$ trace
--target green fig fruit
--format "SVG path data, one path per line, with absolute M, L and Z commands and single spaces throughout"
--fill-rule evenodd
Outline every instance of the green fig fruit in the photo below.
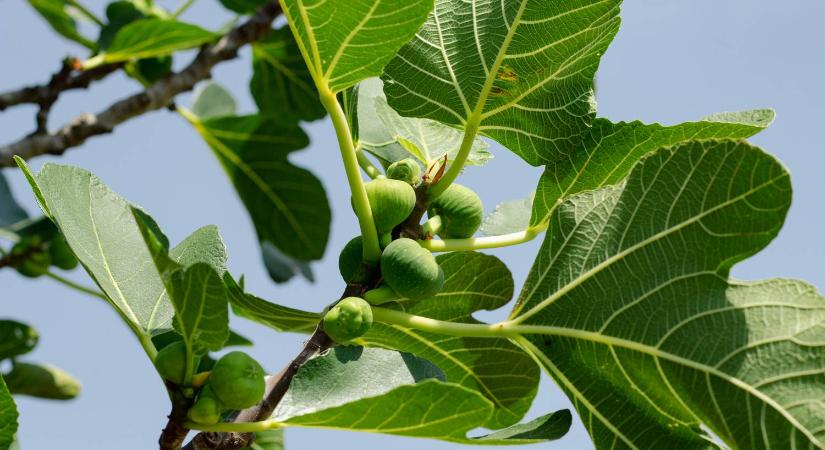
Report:
M 229 409 L 243 409 L 256 405 L 263 397 L 265 389 L 264 371 L 260 364 L 247 354 L 239 351 L 233 351 L 223 356 L 215 363 L 208 381 L 222 405 Z
M 50 365 L 39 365 L 20 362 L 16 362 L 10 372 L 4 375 L 5 381 L 11 393 L 32 396 L 40 398 L 59 400 L 65 400 L 75 398 L 81 390 L 81 384 L 70 375 L 61 369 Z
M 380 269 L 385 282 L 397 293 L 402 297 L 414 300 L 418 300 L 432 297 L 442 289 L 444 282 L 444 275 L 443 271 L 429 251 L 421 247 L 416 241 L 406 238 L 394 240 L 383 252 L 380 261 Z
M 187 417 L 192 421 L 204 424 L 211 425 L 215 424 L 219 422 L 223 411 L 223 406 L 212 389 L 211 385 L 206 384 L 200 391 L 194 404 L 187 413 Z
M 442 238 L 467 238 L 472 237 L 481 225 L 483 218 L 483 205 L 481 200 L 475 192 L 464 186 L 456 184 L 452 184 L 440 195 L 433 200 L 430 205 L 430 216 L 441 216 L 441 230 L 439 234 Z
M 52 264 L 57 267 L 64 270 L 72 270 L 78 266 L 78 261 L 65 239 L 60 233 L 54 237 L 49 246 L 49 252 Z
M 407 158 L 393 163 L 389 166 L 386 172 L 387 177 L 391 179 L 402 181 L 414 186 L 420 181 L 421 171 L 421 166 L 413 158 Z
M 161 377 L 165 380 L 167 380 L 179 385 L 183 383 L 185 378 L 187 353 L 186 348 L 183 342 L 179 341 L 170 344 L 160 350 L 157 355 L 154 362 L 156 368 Z
M 323 321 L 324 330 L 330 338 L 339 343 L 346 343 L 363 335 L 371 328 L 373 320 L 372 310 L 369 304 L 363 299 L 356 297 L 348 297 L 343 299 L 333 306 L 326 314 Z
M 392 232 L 393 228 L 403 222 L 411 214 L 416 202 L 416 195 L 414 190 L 410 185 L 403 181 L 388 179 L 375 179 L 365 184 L 366 190 L 377 231 L 379 236 Z
M 357 236 L 349 241 L 342 250 L 339 256 L 339 270 L 342 277 L 345 282 L 350 282 L 357 272 L 363 260 L 363 240 L 361 236 Z

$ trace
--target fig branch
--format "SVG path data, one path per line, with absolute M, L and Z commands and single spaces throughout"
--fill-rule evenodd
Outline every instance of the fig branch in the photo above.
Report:
M 119 100 L 97 114 L 82 114 L 54 132 L 43 130 L 0 148 L 0 167 L 12 166 L 14 154 L 26 159 L 46 154 L 60 155 L 71 148 L 79 146 L 92 137 L 112 132 L 120 124 L 145 113 L 167 107 L 178 94 L 191 90 L 197 83 L 210 77 L 212 68 L 221 62 L 233 59 L 237 56 L 238 50 L 245 45 L 263 38 L 268 32 L 274 19 L 281 14 L 281 8 L 278 2 L 272 0 L 262 7 L 244 23 L 234 28 L 215 43 L 203 47 L 193 61 L 182 71 L 172 74 L 143 91 Z M 0 95 L 0 106 L 4 100 L 9 105 L 25 102 L 32 103 L 31 99 L 52 97 L 37 97 L 43 93 L 34 88 L 38 93 L 17 94 L 13 93 Z M 100 66 L 96 69 L 101 69 L 108 66 Z M 87 75 L 81 81 L 91 76 Z

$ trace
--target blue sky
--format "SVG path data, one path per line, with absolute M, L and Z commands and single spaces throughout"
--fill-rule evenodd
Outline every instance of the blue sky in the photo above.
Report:
M 638 120 L 671 124 L 693 120 L 713 112 L 772 107 L 779 113 L 775 125 L 752 140 L 780 158 L 792 173 L 796 195 L 784 229 L 766 250 L 736 267 L 733 275 L 747 280 L 778 276 L 800 278 L 825 287 L 823 220 L 825 181 L 821 175 L 825 162 L 820 126 L 825 118 L 825 59 L 823 55 L 825 3 L 811 0 L 626 0 L 621 31 L 604 58 L 598 78 L 599 115 L 615 120 Z M 358 231 L 330 124 L 325 120 L 307 125 L 313 145 L 293 157 L 293 161 L 314 171 L 323 181 L 333 207 L 333 231 L 325 259 L 314 266 L 319 281 L 313 285 L 299 279 L 281 287 L 270 282 L 260 263 L 259 250 L 249 218 L 209 149 L 183 120 L 164 109 L 128 122 L 112 135 L 96 138 L 61 158 L 40 158 L 31 162 L 35 168 L 50 160 L 82 166 L 98 174 L 110 187 L 151 213 L 175 243 L 203 224 L 218 224 L 229 248 L 231 272 L 246 275 L 249 291 L 287 305 L 318 310 L 341 292 L 336 262 L 339 248 Z M 98 300 L 75 293 L 47 280 L 29 281 L 6 269 L 0 272 L 1 315 L 32 323 L 41 333 L 41 345 L 27 359 L 58 364 L 84 381 L 84 392 L 75 402 L 59 403 L 21 398 L 21 445 L 26 450 L 97 448 L 153 449 L 169 406 L 161 384 L 134 338 L 112 310 Z M 59 39 L 23 0 L 0 0 L 0 91 L 47 80 L 65 54 L 82 54 L 82 50 Z M 468 168 L 462 182 L 480 193 L 489 211 L 500 201 L 525 197 L 534 187 L 541 170 L 531 167 L 495 144 L 495 159 L 484 168 Z M 312 430 L 288 430 L 287 448 L 304 449 L 333 444 L 339 450 L 367 447 L 436 450 L 462 447 L 453 444 L 365 434 Z M 118 74 L 86 91 L 71 92 L 55 106 L 51 126 L 57 126 L 81 112 L 99 111 L 113 100 L 140 89 L 134 82 Z M 282 335 L 240 319 L 233 319 L 233 326 L 258 344 L 250 351 L 269 371 L 276 371 L 298 350 L 302 336 Z M 235 94 L 243 111 L 253 111 L 247 88 L 250 75 L 249 50 L 245 49 L 238 60 L 217 67 L 213 77 Z M 0 113 L 0 141 L 13 141 L 33 127 L 33 108 L 27 107 Z M 537 242 L 494 252 L 511 267 L 518 287 L 523 281 L 539 246 Z M 182 19 L 218 29 L 228 18 L 215 0 L 200 0 Z M 551 382 L 546 379 L 530 416 L 570 406 Z M 551 449 L 592 449 L 582 425 L 577 420 L 571 433 L 561 441 L 536 447 Z M 37 209 L 20 173 L 5 171 L 18 198 L 33 214 Z M 90 9 L 101 11 L 106 3 L 100 0 L 85 0 Z M 70 274 L 75 280 L 89 282 L 80 271 Z M 174 9 L 177 2 L 157 2 Z M 176 58 L 180 66 L 192 55 Z

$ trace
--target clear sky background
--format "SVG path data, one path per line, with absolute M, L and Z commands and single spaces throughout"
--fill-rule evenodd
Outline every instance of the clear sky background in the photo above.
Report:
M 825 29 L 820 22 L 825 15 L 825 2 L 818 0 L 625 0 L 621 31 L 603 60 L 598 78 L 599 115 L 615 120 L 638 120 L 671 124 L 698 119 L 712 112 L 774 107 L 779 115 L 775 125 L 752 140 L 780 158 L 791 171 L 796 194 L 784 229 L 768 249 L 735 268 L 734 275 L 745 280 L 777 276 L 807 279 L 821 288 L 825 287 L 825 239 L 823 235 L 825 182 L 822 126 L 825 121 Z M 204 224 L 218 224 L 228 247 L 231 272 L 246 275 L 248 289 L 259 296 L 296 307 L 318 310 L 341 293 L 336 257 L 343 244 L 358 232 L 355 217 L 351 214 L 345 177 L 329 121 L 308 124 L 312 145 L 292 160 L 316 172 L 326 187 L 333 210 L 332 234 L 325 258 L 314 267 L 318 281 L 315 285 L 299 280 L 280 286 L 270 282 L 261 264 L 258 245 L 248 216 L 210 150 L 182 119 L 165 110 L 146 115 L 119 127 L 113 135 L 95 138 L 61 158 L 38 158 L 31 163 L 37 169 L 48 160 L 85 167 L 100 176 L 110 187 L 152 214 L 174 243 Z M 169 408 L 162 385 L 139 345 L 111 308 L 96 299 L 83 296 L 45 279 L 31 282 L 8 270 L 0 271 L 0 315 L 28 322 L 41 332 L 41 345 L 25 359 L 54 363 L 82 379 L 85 388 L 78 399 L 64 403 L 18 398 L 21 415 L 20 441 L 24 450 L 109 448 L 153 449 Z M 47 81 L 65 54 L 83 55 L 82 50 L 58 38 L 23 0 L 0 0 L 0 91 Z M 468 168 L 461 182 L 477 190 L 489 212 L 501 201 L 525 197 L 533 190 L 540 173 L 495 144 L 495 159 L 484 168 Z M 333 446 L 338 449 L 382 448 L 439 450 L 462 447 L 445 443 L 358 433 L 296 429 L 286 431 L 288 449 L 307 449 Z M 63 96 L 53 111 L 52 128 L 83 112 L 97 112 L 116 99 L 137 91 L 138 84 L 118 74 L 86 91 L 75 91 Z M 303 337 L 278 333 L 235 317 L 231 325 L 257 343 L 250 351 L 270 371 L 278 371 L 299 348 Z M 218 66 L 213 76 L 235 94 L 243 112 L 254 110 L 248 94 L 250 56 L 247 48 L 236 61 Z M 34 124 L 32 106 L 0 113 L 0 142 L 12 141 L 31 131 Z M 519 289 L 538 249 L 539 241 L 524 246 L 492 252 L 509 264 Z M 201 0 L 181 18 L 216 29 L 229 18 L 215 0 Z M 571 406 L 552 383 L 545 379 L 530 417 Z M 559 442 L 534 446 L 547 449 L 588 449 L 593 447 L 577 418 L 571 433 Z M 31 193 L 18 171 L 4 170 L 18 198 L 32 214 L 37 212 Z M 85 4 L 99 13 L 105 5 L 103 0 L 85 0 Z M 87 276 L 78 270 L 71 277 L 89 283 Z M 161 0 L 157 2 L 174 9 L 177 1 Z M 175 59 L 179 67 L 192 55 Z M 484 317 L 501 317 L 504 311 Z

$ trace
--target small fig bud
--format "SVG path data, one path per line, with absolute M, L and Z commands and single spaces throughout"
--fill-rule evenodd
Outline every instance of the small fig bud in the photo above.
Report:
M 429 251 L 421 247 L 416 241 L 406 238 L 394 240 L 383 252 L 380 261 L 380 269 L 385 282 L 397 293 L 402 297 L 414 300 L 426 299 L 432 297 L 442 289 L 444 282 L 444 275 L 443 271 Z
M 346 343 L 363 335 L 371 328 L 373 320 L 373 315 L 370 305 L 363 299 L 356 297 L 348 297 L 343 299 L 333 306 L 326 314 L 323 321 L 324 330 L 330 338 L 339 343 Z
M 223 407 L 218 399 L 211 386 L 207 383 L 200 391 L 194 404 L 189 410 L 187 414 L 188 418 L 193 421 L 204 424 L 211 425 L 215 424 L 219 422 L 223 411 Z
M 472 237 L 481 225 L 483 218 L 483 205 L 481 200 L 475 192 L 464 186 L 456 184 L 452 184 L 440 195 L 433 200 L 430 205 L 430 216 L 441 216 L 441 229 L 438 235 L 444 238 L 467 238 Z
M 386 172 L 388 178 L 405 182 L 414 186 L 419 182 L 421 173 L 421 167 L 413 158 L 407 158 L 393 163 L 389 166 Z
M 179 385 L 183 383 L 185 377 L 187 352 L 183 342 L 178 341 L 168 345 L 160 350 L 157 355 L 154 362 L 156 368 L 161 377 L 165 380 L 167 380 Z

